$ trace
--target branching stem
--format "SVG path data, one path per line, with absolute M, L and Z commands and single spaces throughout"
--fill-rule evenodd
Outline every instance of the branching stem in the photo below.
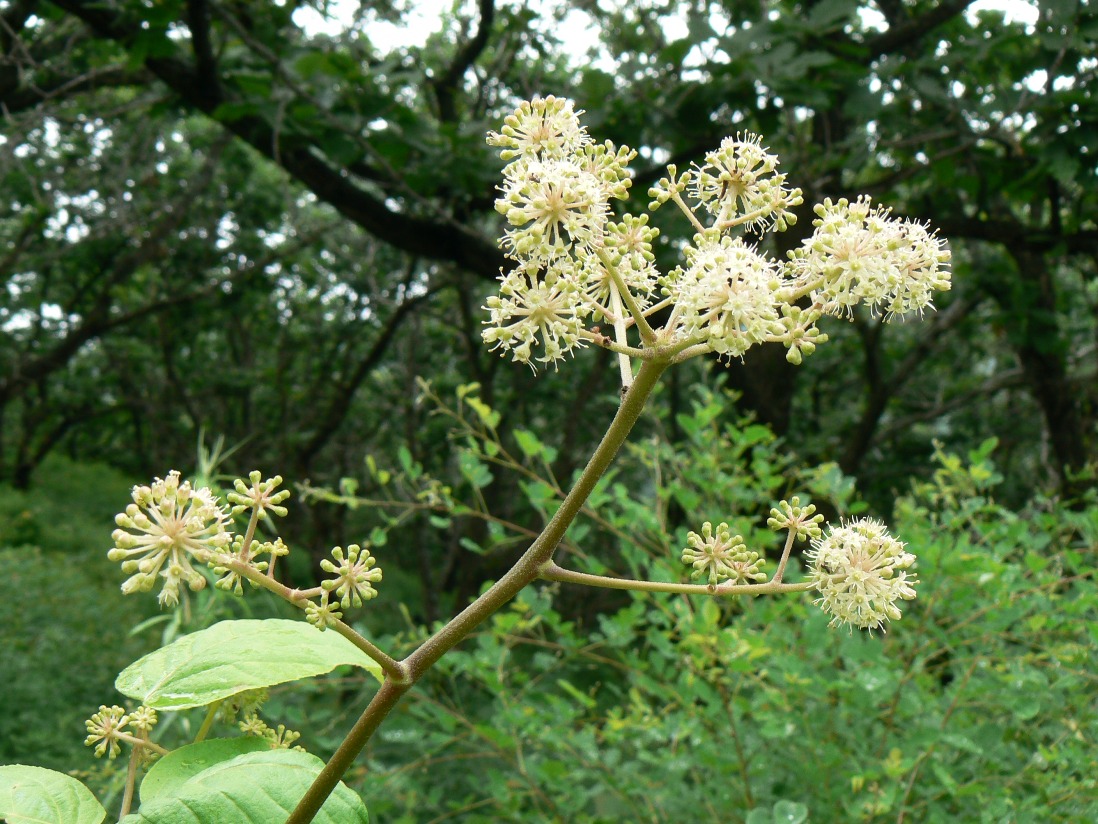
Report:
M 285 824 L 309 824 L 384 719 L 409 689 L 448 651 L 471 634 L 473 630 L 515 597 L 525 587 L 538 578 L 598 481 L 607 470 L 641 414 L 651 393 L 669 362 L 664 360 L 643 363 L 616 415 L 577 482 L 547 525 L 515 565 L 491 587 L 426 641 L 399 665 L 408 675 L 408 681 L 399 682 L 390 676 L 384 682 L 345 739 L 314 781 Z

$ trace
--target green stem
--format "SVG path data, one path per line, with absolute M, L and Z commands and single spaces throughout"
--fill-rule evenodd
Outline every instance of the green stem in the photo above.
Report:
M 691 223 L 697 233 L 705 233 L 705 227 L 682 198 L 680 193 L 676 190 L 672 190 L 671 195 L 671 200 L 676 204 Z
M 141 757 L 140 747 L 135 746 L 131 749 L 123 798 L 121 802 L 119 816 L 119 823 L 129 814 L 132 803 L 135 788 L 138 763 Z
M 649 346 L 653 344 L 657 335 L 648 322 L 643 312 L 633 296 L 617 268 L 613 263 L 605 250 L 600 248 L 597 253 L 600 260 L 606 268 L 617 289 L 620 298 L 624 303 L 639 331 L 642 341 Z M 621 314 L 615 309 L 615 313 L 619 318 Z
M 799 592 L 811 590 L 812 582 L 785 584 L 775 581 L 752 584 L 731 584 L 727 583 L 710 585 L 614 578 L 575 571 L 563 568 L 550 561 L 545 565 L 540 577 L 547 580 L 605 588 L 636 591 L 718 596 L 753 595 Z
M 194 739 L 194 744 L 204 740 L 212 726 L 223 700 L 217 700 L 209 705 L 203 722 Z
M 772 579 L 776 584 L 781 582 L 786 568 L 792 547 L 796 537 L 797 531 L 795 526 L 790 529 L 784 546 L 782 555 L 775 573 Z
M 511 600 L 525 587 L 538 578 L 598 481 L 609 467 L 643 410 L 668 362 L 652 361 L 642 365 L 607 431 L 575 485 L 539 536 L 510 570 L 490 588 L 433 635 L 401 663 L 409 678 L 401 684 L 388 677 L 336 752 L 317 777 L 288 819 L 286 824 L 309 824 L 384 719 L 416 681 L 448 651 L 471 634 L 473 630 Z
M 167 755 L 170 751 L 163 747 L 149 740 L 148 738 L 136 736 L 125 733 L 118 733 L 116 736 L 117 740 L 127 743 L 138 749 L 145 748 L 149 749 L 162 756 Z

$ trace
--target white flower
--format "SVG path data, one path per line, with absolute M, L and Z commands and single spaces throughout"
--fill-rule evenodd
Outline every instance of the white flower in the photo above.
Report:
M 829 199 L 816 206 L 815 232 L 792 256 L 791 269 L 801 283 L 819 282 L 811 296 L 827 315 L 849 315 L 859 302 L 890 317 L 932 306 L 933 293 L 950 289 L 949 254 L 943 241 L 921 224 L 889 218 L 890 210 L 883 207 L 873 207 L 869 198 L 865 195 L 852 204 L 843 198 L 834 203 Z
M 502 244 L 508 256 L 516 260 L 547 261 L 567 254 L 574 243 L 587 246 L 600 243 L 609 211 L 607 189 L 597 175 L 572 159 L 530 160 L 513 163 L 506 169 L 502 195 L 496 202 L 496 209 L 514 228 L 505 231 Z
M 715 217 L 718 229 L 740 224 L 751 230 L 761 232 L 773 225 L 780 232 L 796 222 L 796 216 L 789 210 L 803 202 L 800 189 L 785 188 L 786 175 L 777 173 L 778 158 L 761 145 L 761 137 L 749 132 L 724 139 L 719 149 L 708 153 L 704 165 L 697 167 L 691 183 L 691 194 Z
M 731 357 L 742 356 L 752 345 L 765 341 L 770 334 L 783 332 L 780 322 L 777 292 L 781 284 L 780 276 L 773 262 L 742 241 L 724 236 L 695 236 L 695 246 L 685 249 L 689 265 L 668 287 L 675 303 L 683 336 L 707 341 L 714 352 Z
M 584 330 L 584 319 L 591 311 L 575 274 L 575 263 L 568 257 L 549 262 L 547 268 L 535 263 L 524 263 L 503 277 L 499 294 L 488 298 L 486 306 L 490 313 L 489 327 L 482 332 L 482 340 L 512 353 L 512 360 L 529 364 L 535 346 L 540 343 L 544 353 L 535 360 L 547 363 L 561 359 L 573 349 L 585 345 L 579 334 Z
M 837 528 L 832 527 L 826 536 L 815 540 L 811 549 L 806 554 L 811 566 L 810 578 L 821 595 L 815 602 L 832 617 L 830 626 L 845 624 L 865 629 L 878 629 L 886 620 L 898 620 L 901 616 L 897 601 L 914 599 L 917 577 L 906 571 L 915 563 L 916 557 L 904 549 L 904 544 L 890 536 L 884 524 L 871 519 L 858 519 Z
M 627 214 L 618 222 L 607 222 L 606 227 L 604 252 L 637 305 L 643 310 L 650 305 L 658 283 L 659 273 L 654 263 L 655 257 L 651 250 L 652 241 L 658 236 L 659 229 L 647 226 L 648 215 L 637 217 Z M 595 311 L 602 314 L 613 314 L 611 295 L 617 289 L 604 263 L 594 254 L 585 254 L 580 272 L 580 282 Z
M 579 151 L 586 145 L 592 142 L 578 121 L 582 111 L 576 112 L 572 100 L 550 96 L 522 102 L 518 108 L 505 119 L 501 132 L 489 132 L 487 139 L 488 144 L 502 148 L 500 155 L 503 160 L 508 161 L 521 156 L 535 156 L 543 159 L 568 157 Z
M 226 515 L 209 488 L 192 489 L 189 482 L 180 482 L 179 471 L 171 471 L 165 479 L 156 478 L 151 486 L 135 486 L 132 493 L 133 502 L 115 520 L 119 528 L 111 534 L 116 546 L 107 553 L 110 561 L 122 561 L 122 572 L 132 575 L 121 585 L 125 594 L 152 589 L 158 575 L 165 581 L 159 596 L 160 605 L 172 606 L 178 603 L 181 583 L 186 582 L 192 590 L 203 589 L 206 578 L 191 566 L 192 559 L 204 564 L 210 560 L 213 554 L 230 543 L 231 537 L 225 527 Z

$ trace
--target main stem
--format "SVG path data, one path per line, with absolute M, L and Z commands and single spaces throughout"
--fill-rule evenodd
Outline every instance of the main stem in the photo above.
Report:
M 548 562 L 598 481 L 609 467 L 643 410 L 668 362 L 656 360 L 646 362 L 642 365 L 613 420 L 580 477 L 548 524 L 512 568 L 488 590 L 434 634 L 401 663 L 408 679 L 400 682 L 388 676 L 333 756 L 324 767 L 287 820 L 286 824 L 309 824 L 373 734 L 401 698 L 445 653 L 471 634 L 474 629 L 516 596 L 526 586 L 538 578 L 542 568 Z

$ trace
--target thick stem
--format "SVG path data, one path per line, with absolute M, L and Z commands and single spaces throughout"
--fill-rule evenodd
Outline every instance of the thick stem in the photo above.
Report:
M 478 626 L 516 596 L 525 586 L 537 579 L 598 481 L 609 467 L 642 412 L 651 393 L 667 365 L 666 361 L 643 364 L 615 417 L 577 482 L 551 520 L 516 564 L 498 581 L 464 610 L 452 619 L 401 663 L 409 680 L 400 684 L 388 677 L 339 748 L 318 776 L 285 824 L 309 824 L 383 720 L 415 682 L 449 650 L 467 637 Z
M 119 820 L 120 822 L 129 814 L 132 804 L 136 781 L 138 763 L 141 757 L 141 748 L 135 745 L 131 751 L 128 767 L 126 781 L 123 798 L 120 807 Z
M 378 727 L 401 698 L 411 687 L 413 683 L 397 683 L 387 678 L 383 683 L 360 717 L 332 757 L 325 765 L 287 820 L 285 824 L 309 824 L 336 786 Z

